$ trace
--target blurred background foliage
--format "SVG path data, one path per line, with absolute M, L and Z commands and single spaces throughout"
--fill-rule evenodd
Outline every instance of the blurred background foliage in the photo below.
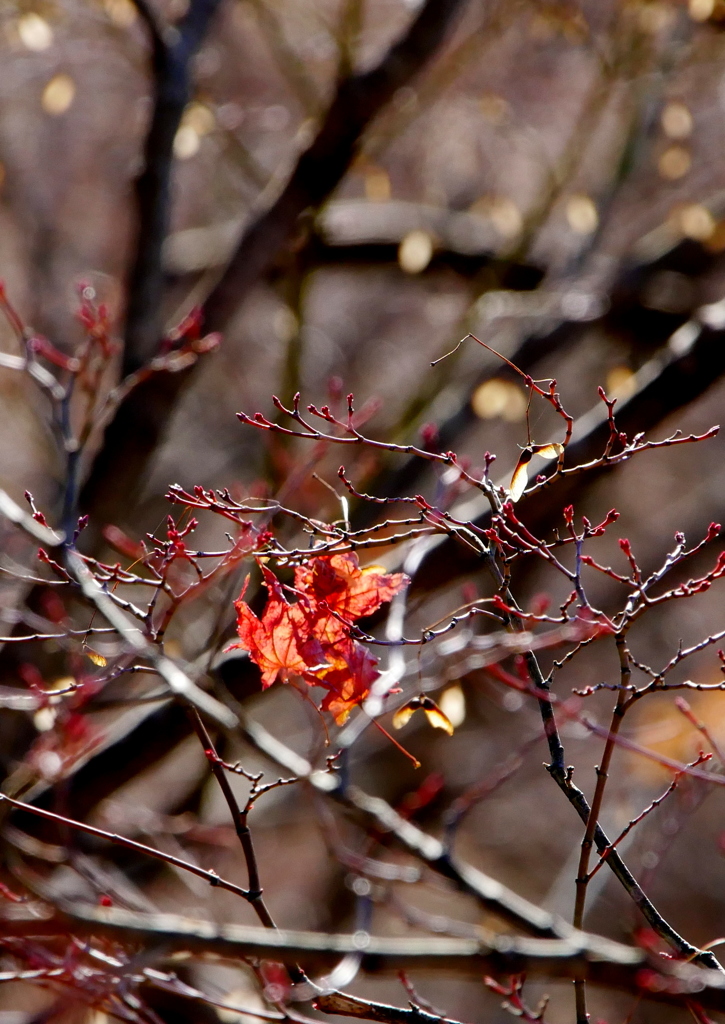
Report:
M 83 338 L 75 313 L 79 286 L 108 305 L 119 350 L 103 387 L 151 358 L 162 332 L 200 304 L 221 348 L 175 374 L 161 373 L 84 451 L 81 509 L 93 517 L 86 548 L 103 553 L 102 527 L 111 522 L 135 537 L 156 529 L 169 509 L 162 495 L 170 482 L 234 487 L 238 493 L 279 494 L 305 514 L 332 521 L 340 504 L 319 479 L 335 484 L 339 452 L 314 454 L 239 425 L 235 411 L 274 413 L 271 395 L 332 404 L 352 390 L 375 437 L 454 449 L 481 470 L 486 450 L 497 454 L 494 477 L 506 480 L 526 439 L 526 393 L 506 366 L 471 343 L 431 370 L 430 363 L 471 330 L 537 378 L 556 376 L 583 457 L 596 442 L 597 384 L 618 397 L 627 431 L 702 431 L 720 420 L 725 394 L 725 6 L 721 0 L 447 0 L 220 0 L 184 70 L 170 161 L 153 201 L 165 212 L 152 240 L 137 182 L 147 167 L 160 79 L 159 47 L 172 51 L 197 7 L 182 0 L 7 0 L 0 6 L 0 268 L 9 297 L 26 322 L 69 354 Z M 446 805 L 516 756 L 521 762 L 511 779 L 473 809 L 456 835 L 458 852 L 534 901 L 569 916 L 581 827 L 543 770 L 535 707 L 474 670 L 454 680 L 460 726 L 452 740 L 412 721 L 405 741 L 441 785 L 419 820 L 436 831 Z M 198 820 L 206 827 L 202 857 L 231 877 L 242 873 L 226 816 L 183 715 L 170 706 L 149 716 L 101 711 L 95 728 L 111 737 L 101 753 L 72 762 L 54 784 L 70 812 L 172 845 Z M 546 531 L 569 500 L 596 522 L 614 505 L 644 567 L 657 565 L 678 528 L 695 538 L 725 514 L 725 448 L 717 440 L 663 451 L 539 500 L 533 520 Z M 626 854 L 677 928 L 699 944 L 723 934 L 722 796 L 691 787 L 634 833 Z M 273 915 L 288 926 L 350 930 L 357 898 L 353 879 L 334 857 L 333 824 L 321 828 L 309 801 L 284 788 L 260 803 L 255 825 Z M 29 488 L 52 521 L 61 507 L 66 474 L 42 394 L 17 371 L 0 366 L 0 485 L 19 501 Z M 103 862 L 131 903 L 249 921 L 251 911 L 172 875 L 131 869 L 132 884 Z M 424 561 L 414 580 L 412 622 L 423 625 L 454 607 L 479 584 L 476 568 L 445 546 Z M 662 662 L 676 649 L 722 627 L 721 603 L 699 597 L 644 621 L 637 637 L 642 661 Z M 263 696 L 227 666 L 227 683 L 305 756 L 321 747 L 320 724 L 284 687 Z M 361 453 L 346 463 L 360 489 L 388 495 L 452 487 L 420 461 Z M 605 811 L 615 832 L 662 788 L 667 774 L 647 760 L 620 752 Z M 368 789 L 398 803 L 422 781 L 380 737 L 365 735 L 353 766 Z M 213 591 L 187 614 L 169 642 L 188 660 L 208 650 L 210 633 L 230 637 L 233 588 Z M 664 695 L 637 712 L 637 740 L 673 757 L 690 758 L 700 739 Z M 420 978 L 421 991 L 455 1018 L 508 1020 L 497 999 L 468 981 Z M 586 926 L 619 939 L 641 925 L 626 897 L 601 871 Z M 82 1020 L 82 1012 L 37 989 L 0 988 L 1 1020 Z M 17 772 L 38 740 L 26 716 L 3 710 L 4 771 Z M 438 882 L 420 891 L 426 911 L 476 923 L 480 910 Z M 195 967 L 204 985 L 254 998 L 241 970 Z M 59 659 L 16 649 L 4 653 L 3 676 L 16 680 L 20 660 L 59 675 Z M 567 727 L 571 756 L 592 783 L 593 742 L 574 722 Z M 611 676 L 615 666 L 593 651 L 567 682 L 581 687 Z M 520 593 L 562 599 L 561 586 L 531 567 L 520 574 Z M 91 875 L 63 866 L 54 881 L 67 893 L 92 891 Z M 595 1010 L 612 1024 L 626 1018 L 632 1000 L 607 993 Z M 722 740 L 722 693 L 692 703 Z M 375 909 L 374 930 L 400 935 L 412 926 L 384 905 Z M 538 986 L 554 993 L 547 1021 L 572 1020 L 567 986 Z M 5 587 L 1 612 L 10 630 L 26 597 L 14 582 Z M 714 653 L 690 662 L 687 672 L 704 683 L 721 678 Z M 359 991 L 400 1002 L 396 982 L 358 979 Z M 160 287 L 149 296 L 134 274 L 142 247 Z M 215 1012 L 173 1005 L 168 1020 L 215 1020 Z M 547 441 L 555 421 L 533 406 L 533 439 Z M 592 596 L 602 607 L 617 607 L 610 580 L 600 580 Z M 7 556 L 24 562 L 32 553 L 6 530 Z M 631 1020 L 664 1021 L 671 1012 L 641 1005 Z M 216 524 L 200 523 L 199 547 L 220 541 Z M 429 35 L 412 46 L 409 26 L 425 14 Z M 18 353 L 18 340 L 3 322 L 1 351 Z M 259 768 L 243 744 L 226 754 Z M 601 560 L 618 559 L 615 539 L 605 540 Z M 463 495 L 470 519 L 483 511 Z M 364 841 L 348 823 L 350 846 Z

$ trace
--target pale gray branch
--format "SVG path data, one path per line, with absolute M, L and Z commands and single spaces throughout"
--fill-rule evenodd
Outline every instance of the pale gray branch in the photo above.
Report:
M 233 712 L 213 697 L 199 688 L 177 664 L 161 652 L 159 648 L 150 642 L 135 623 L 106 593 L 77 553 L 69 549 L 66 555 L 67 567 L 77 581 L 85 596 L 117 631 L 122 639 L 139 654 L 149 659 L 158 673 L 164 680 L 175 695 L 187 701 L 224 727 L 233 729 L 238 723 Z
M 725 1010 L 725 980 L 717 972 L 704 970 L 691 964 L 652 960 L 645 951 L 579 932 L 562 939 L 539 939 L 502 936 L 481 929 L 479 938 L 417 937 L 394 938 L 376 937 L 360 932 L 350 935 L 271 929 L 235 924 L 217 924 L 172 914 L 145 914 L 113 907 L 100 907 L 63 902 L 60 917 L 40 906 L 8 906 L 2 925 L 4 935 L 48 936 L 66 931 L 71 923 L 74 933 L 102 936 L 121 942 L 139 943 L 167 954 L 184 950 L 201 955 L 214 954 L 236 960 L 243 956 L 280 961 L 290 965 L 303 964 L 306 971 L 333 967 L 345 955 L 358 953 L 362 959 L 362 968 L 367 971 L 450 970 L 479 979 L 484 972 L 501 975 L 522 973 L 553 978 L 583 977 L 603 986 L 639 993 L 644 971 L 650 970 L 657 979 L 646 995 L 677 1004 L 693 998 L 706 1007 Z M 324 994 L 315 995 L 323 1010 Z M 346 998 L 337 993 L 332 999 Z

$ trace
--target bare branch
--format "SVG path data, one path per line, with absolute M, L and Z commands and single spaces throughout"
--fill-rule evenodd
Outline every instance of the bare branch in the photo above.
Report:
M 161 312 L 164 282 L 161 251 L 169 228 L 171 203 L 171 178 L 174 139 L 185 107 L 191 96 L 190 66 L 221 0 L 192 0 L 183 19 L 174 28 L 161 26 L 146 0 L 133 0 L 151 32 L 154 106 L 144 148 L 144 168 L 136 183 L 138 227 L 134 259 L 129 274 L 123 371 L 124 376 L 135 371 L 155 355 L 162 335 Z
M 245 232 L 224 273 L 204 304 L 207 328 L 215 330 L 223 328 L 251 287 L 266 271 L 297 229 L 299 216 L 308 208 L 316 208 L 338 185 L 357 152 L 364 130 L 393 94 L 422 69 L 442 43 L 466 0 L 426 0 L 404 36 L 394 44 L 378 65 L 369 71 L 342 80 L 313 144 L 301 155 L 287 184 L 272 206 L 258 217 Z
M 18 505 L 4 490 L 0 490 L 0 513 L 12 522 L 19 526 L 35 540 L 52 548 L 61 545 L 65 539 L 63 534 L 52 530 L 48 527 L 38 522 L 27 512 Z
M 342 1015 L 355 1018 L 377 1021 L 381 1024 L 450 1024 L 456 1024 L 448 1018 L 431 1013 L 416 1005 L 412 1005 L 408 1008 L 402 1008 L 376 1002 L 367 1001 L 341 992 L 330 992 L 316 998 L 314 1004 L 317 1009 L 332 1015 Z
M 666 417 L 694 401 L 725 373 L 725 347 L 723 343 L 723 325 L 707 314 L 708 307 L 704 307 L 693 320 L 679 328 L 667 344 L 640 369 L 633 380 L 634 388 L 632 394 L 618 403 L 617 427 L 631 436 L 652 429 Z M 432 545 L 414 581 L 411 595 L 441 586 L 477 568 L 477 560 L 468 551 L 442 536 L 437 545 Z M 599 459 L 606 445 L 610 431 L 607 407 L 599 402 L 574 423 L 572 440 L 567 449 L 567 464 L 574 467 Z M 536 530 L 570 501 L 579 473 L 557 478 L 555 486 L 537 487 L 537 501 L 527 508 L 529 529 Z M 480 494 L 461 501 L 452 511 L 457 518 L 474 521 L 476 526 L 482 528 L 489 525 L 488 503 Z M 608 461 L 598 468 L 591 467 L 588 472 L 591 480 L 613 465 Z M 499 482 L 503 487 L 509 482 L 506 476 Z M 395 482 L 396 491 L 400 489 L 400 482 Z
M 319 206 L 337 186 L 356 155 L 363 131 L 391 97 L 426 65 L 444 40 L 467 0 L 427 0 L 404 35 L 374 69 L 342 80 L 313 144 L 299 158 L 295 170 L 275 202 L 248 227 L 222 276 L 203 305 L 207 330 L 223 329 L 251 288 L 272 265 L 297 230 L 301 213 Z M 160 88 L 147 144 L 147 169 L 138 185 L 140 210 L 149 209 L 148 216 L 140 215 L 144 236 L 139 238 L 131 285 L 126 334 L 126 371 L 133 370 L 150 358 L 160 337 L 159 320 L 161 247 L 168 225 L 168 176 L 173 139 L 182 111 L 180 90 L 166 99 Z M 189 370 L 174 375 L 162 374 L 146 382 L 123 401 L 108 429 L 81 498 L 82 506 L 104 520 L 122 494 L 126 502 L 165 429 L 177 399 L 189 376 Z M 181 68 L 155 46 L 158 77 L 176 88 Z M 202 11 L 215 7 L 217 0 L 196 0 L 187 14 L 188 20 L 197 6 Z M 189 61 L 185 50 L 175 60 Z
M 567 939 L 537 939 L 502 936 L 480 929 L 480 937 L 467 939 L 436 937 L 377 938 L 364 933 L 345 935 L 269 929 L 235 924 L 215 924 L 171 914 L 152 915 L 113 907 L 97 907 L 63 901 L 59 916 L 52 916 L 42 907 L 20 905 L 4 913 L 3 934 L 45 936 L 64 933 L 70 924 L 77 933 L 107 937 L 117 942 L 137 943 L 170 952 L 187 951 L 202 955 L 215 953 L 235 960 L 249 956 L 292 964 L 303 963 L 306 970 L 332 968 L 347 954 L 360 954 L 362 969 L 371 971 L 428 970 L 455 970 L 479 979 L 482 973 L 505 975 L 522 973 L 555 978 L 583 976 L 592 982 L 632 992 L 642 992 L 654 999 L 677 1004 L 694 997 L 706 1007 L 725 1009 L 725 982 L 720 974 L 685 963 L 650 959 L 647 952 L 598 937 L 575 932 Z
M 137 653 L 147 658 L 175 695 L 190 703 L 215 721 L 227 728 L 233 728 L 237 723 L 236 716 L 216 699 L 199 688 L 181 668 L 155 645 L 150 642 L 133 620 L 126 615 L 103 589 L 77 553 L 69 549 L 66 555 L 68 566 L 86 597 L 116 630 L 121 638 Z
M 385 800 L 369 795 L 357 787 L 343 787 L 338 777 L 322 771 L 314 771 L 309 763 L 277 739 L 261 725 L 248 717 L 240 708 L 236 708 L 243 732 L 256 748 L 282 767 L 307 780 L 320 792 L 329 794 L 342 804 L 362 814 L 377 827 L 394 836 L 403 847 L 434 870 L 450 880 L 461 890 L 475 897 L 486 909 L 530 934 L 543 937 L 558 937 L 569 934 L 570 929 L 566 923 L 519 896 L 499 882 L 470 865 L 454 860 L 441 842 L 398 814 Z
M 5 794 L 0 794 L 0 802 L 6 802 L 16 808 L 54 822 L 64 827 L 75 829 L 122 846 L 194 874 L 207 881 L 213 886 L 223 888 L 249 901 L 252 894 L 238 886 L 222 878 L 214 871 L 207 871 L 190 862 L 123 836 L 80 822 L 68 818 L 15 799 Z

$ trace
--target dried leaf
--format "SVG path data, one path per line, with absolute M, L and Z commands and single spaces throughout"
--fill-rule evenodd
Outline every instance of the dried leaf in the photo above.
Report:
M 509 489 L 509 493 L 510 499 L 514 502 L 518 501 L 525 491 L 528 481 L 528 471 L 527 467 L 532 457 L 532 452 L 530 448 L 525 448 L 522 452 L 512 477 Z
M 564 452 L 564 446 L 556 442 L 542 444 L 532 444 L 523 449 L 513 473 L 509 490 L 509 496 L 511 501 L 515 502 L 519 500 L 525 491 L 528 481 L 528 466 L 534 454 L 546 459 L 558 458 Z
M 561 443 L 552 442 L 544 444 L 530 446 L 533 453 L 548 459 L 558 458 L 564 452 L 564 447 Z
M 397 729 L 402 728 L 410 719 L 416 710 L 423 710 L 430 725 L 435 728 L 442 729 L 450 735 L 454 734 L 454 726 L 448 717 L 430 697 L 421 695 L 411 699 L 406 705 L 396 711 L 393 717 L 393 726 Z
M 412 716 L 416 708 L 410 706 L 410 704 L 406 704 L 395 712 L 392 719 L 393 727 L 398 730 L 403 728 L 408 722 Z
M 434 705 L 433 707 L 424 707 L 423 709 L 430 725 L 436 728 L 444 730 L 449 735 L 453 735 L 454 731 L 454 727 L 450 720 L 438 706 Z M 435 704 L 431 700 L 430 704 Z

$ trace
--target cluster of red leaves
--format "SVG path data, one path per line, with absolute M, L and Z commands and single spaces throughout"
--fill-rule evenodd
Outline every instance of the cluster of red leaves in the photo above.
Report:
M 387 574 L 377 565 L 360 569 L 356 553 L 350 552 L 314 557 L 295 570 L 293 592 L 298 596 L 294 604 L 287 601 L 282 584 L 266 565 L 260 566 L 269 597 L 262 616 L 258 618 L 243 599 L 249 579 L 235 605 L 240 641 L 229 646 L 246 650 L 262 671 L 262 686 L 267 688 L 280 676 L 285 683 L 293 675 L 313 686 L 322 686 L 328 691 L 321 705 L 322 709 L 330 711 L 338 724 L 343 723 L 353 707 L 364 699 L 377 676 L 376 661 L 365 647 L 350 637 L 350 627 L 359 619 L 372 613 L 410 583 L 405 574 Z

